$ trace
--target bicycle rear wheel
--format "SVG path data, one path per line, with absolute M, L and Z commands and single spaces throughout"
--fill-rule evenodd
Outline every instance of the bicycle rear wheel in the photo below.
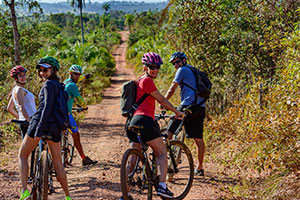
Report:
M 35 184 L 32 194 L 32 199 L 35 200 L 47 200 L 48 198 L 48 182 L 49 168 L 48 163 L 49 163 L 48 159 L 47 152 L 45 149 L 41 154 L 40 161 L 36 163 L 40 164 L 39 165 L 37 168 L 35 177 L 36 181 L 34 184 Z
M 120 175 L 121 183 L 122 197 L 123 195 L 124 200 L 128 200 L 128 196 L 129 194 L 133 196 L 133 199 L 136 199 L 136 195 L 137 196 L 142 199 L 152 200 L 152 181 L 150 180 L 151 174 L 150 170 L 145 163 L 145 159 L 141 152 L 138 150 L 134 148 L 129 148 L 124 154 L 122 160 L 121 167 L 121 171 Z
M 168 175 L 167 173 L 168 188 L 174 193 L 174 197 L 172 199 L 176 200 L 180 200 L 186 197 L 191 188 L 194 176 L 194 165 L 192 155 L 190 151 L 186 145 L 183 142 L 175 140 L 171 140 L 173 141 L 170 141 L 170 146 L 168 149 Z
M 69 165 L 71 165 L 73 159 L 74 153 L 74 145 L 73 138 L 70 131 L 68 130 L 67 130 L 64 135 L 62 139 L 62 161 L 64 166 Z

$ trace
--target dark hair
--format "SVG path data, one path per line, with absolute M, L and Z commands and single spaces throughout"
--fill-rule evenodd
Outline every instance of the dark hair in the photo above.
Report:
M 57 71 L 58 71 L 55 67 L 51 67 L 51 68 L 53 71 L 52 75 L 47 79 L 52 80 L 60 81 L 60 77 L 57 75 Z M 39 77 L 40 77 L 42 83 L 43 79 L 43 78 L 40 74 L 40 70 L 39 68 L 38 72 L 37 72 Z

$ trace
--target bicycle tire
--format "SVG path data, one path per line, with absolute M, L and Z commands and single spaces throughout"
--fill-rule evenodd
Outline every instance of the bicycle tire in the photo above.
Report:
M 135 148 L 131 148 L 126 150 L 123 156 L 121 164 L 120 180 L 121 184 L 122 195 L 124 199 L 125 200 L 129 200 L 128 195 L 130 192 L 130 195 L 135 195 L 137 194 L 142 195 L 143 190 L 147 189 L 147 194 L 144 194 L 144 196 L 147 195 L 147 200 L 151 200 L 152 198 L 152 192 L 153 184 L 151 178 L 151 173 L 148 165 L 145 164 L 145 158 L 139 150 Z M 133 167 L 132 172 L 129 174 L 127 173 L 128 165 L 127 165 L 132 158 L 136 159 L 135 163 Z M 145 175 L 146 177 L 142 176 Z
M 74 147 L 75 149 L 74 144 L 73 138 L 70 131 L 68 134 L 68 147 L 69 151 L 68 160 L 68 164 L 71 165 L 73 160 L 74 154 Z
M 40 176 L 41 174 L 40 181 L 40 188 L 37 189 L 38 195 L 38 197 L 42 197 L 39 199 L 46 200 L 48 199 L 48 182 L 49 168 L 49 164 L 47 152 L 46 150 L 43 150 L 41 154 L 41 158 L 40 163 L 41 167 L 40 168 Z
M 192 186 L 194 175 L 194 165 L 192 155 L 189 149 L 183 142 L 175 140 L 171 140 L 170 145 L 168 149 L 168 160 L 169 158 L 168 164 L 169 162 L 168 171 L 168 188 L 174 193 L 173 200 L 179 200 L 184 199 L 190 190 Z M 175 162 L 169 160 L 174 156 L 174 151 L 179 148 L 180 156 Z M 175 164 L 179 172 L 175 172 L 174 167 L 175 169 L 174 164 Z

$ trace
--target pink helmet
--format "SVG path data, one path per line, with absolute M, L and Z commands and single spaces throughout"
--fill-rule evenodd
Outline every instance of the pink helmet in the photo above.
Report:
M 11 77 L 16 78 L 18 74 L 22 73 L 20 72 L 25 72 L 25 74 L 27 70 L 23 67 L 21 66 L 15 66 L 15 67 L 11 69 L 10 74 Z
M 145 53 L 142 58 L 142 64 L 155 65 L 162 65 L 163 63 L 161 58 L 157 53 L 151 52 L 149 53 Z

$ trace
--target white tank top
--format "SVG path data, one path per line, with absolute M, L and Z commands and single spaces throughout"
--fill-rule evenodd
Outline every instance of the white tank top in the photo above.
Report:
M 24 88 L 20 86 L 16 85 L 13 89 L 12 94 L 12 98 L 16 108 L 18 112 L 19 118 L 19 120 L 26 120 L 23 114 L 20 110 L 20 106 L 17 102 L 14 96 L 16 89 L 19 88 L 23 89 L 27 94 L 24 97 L 24 109 L 26 109 L 27 113 L 29 116 L 29 117 L 33 116 L 33 115 L 36 111 L 35 98 L 33 94 Z

